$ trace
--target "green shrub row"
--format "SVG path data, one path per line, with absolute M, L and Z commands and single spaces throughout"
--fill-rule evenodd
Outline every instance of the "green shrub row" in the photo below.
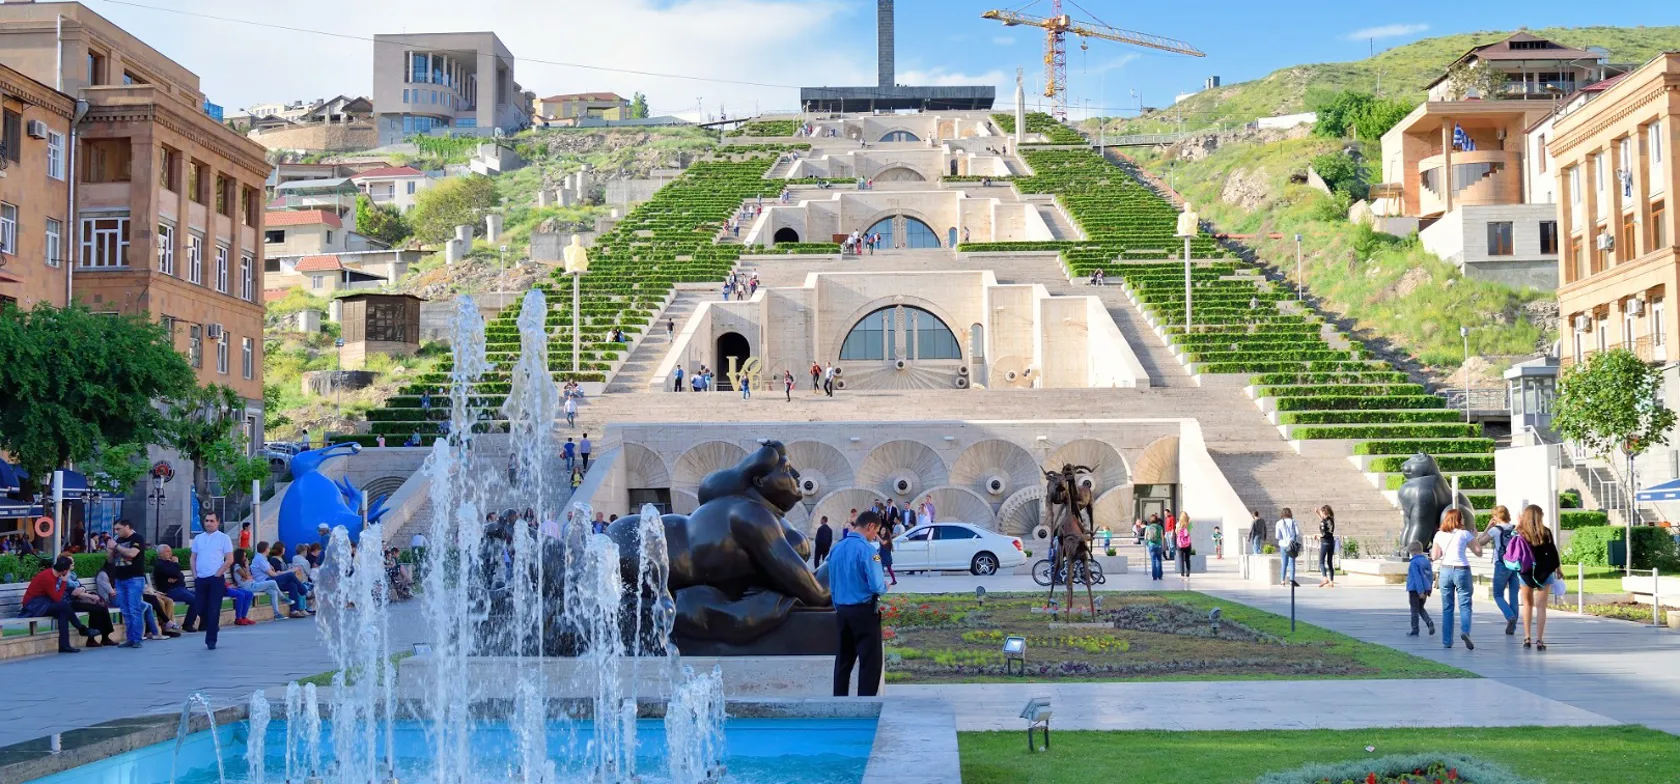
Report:
M 1492 471 L 1494 467 L 1492 455 L 1453 455 L 1435 456 L 1435 461 L 1442 472 Z M 1402 466 L 1411 456 L 1397 455 L 1396 456 L 1376 458 L 1371 463 L 1367 470 L 1373 472 L 1398 472 L 1402 470 Z
M 1337 426 L 1316 426 L 1296 427 L 1290 437 L 1302 440 L 1327 439 L 1378 439 L 1383 440 L 1406 439 L 1448 439 L 1475 438 L 1481 436 L 1481 429 L 1477 424 L 1408 424 L 1388 425 L 1380 424 Z
M 1278 413 L 1278 423 L 1284 425 L 1334 424 L 1388 423 L 1398 424 L 1407 423 L 1447 423 L 1461 421 L 1463 416 L 1460 412 L 1444 409 L 1417 409 L 1396 411 L 1340 410 L 1289 412 Z
M 1578 527 L 1573 531 L 1569 544 L 1561 555 L 1561 561 L 1565 564 L 1581 563 L 1590 566 L 1609 566 L 1608 547 L 1625 547 L 1623 536 L 1627 530 L 1621 526 Z M 1671 530 L 1652 526 L 1632 527 L 1633 569 L 1656 568 L 1666 573 L 1680 568 L 1680 559 Z
M 1441 398 L 1431 395 L 1346 396 L 1342 395 L 1308 396 L 1275 398 L 1274 403 L 1278 411 L 1357 410 L 1370 410 L 1439 409 L 1445 405 Z
M 1495 490 L 1495 475 L 1491 473 L 1471 473 L 1453 474 L 1445 471 L 1443 475 L 1451 482 L 1455 475 L 1458 480 L 1458 487 L 1462 490 L 1472 489 L 1481 490 Z M 1398 490 L 1407 478 L 1400 474 L 1388 474 L 1385 483 L 1385 490 Z
M 1470 454 L 1491 453 L 1495 445 L 1493 439 L 1479 438 L 1450 438 L 1426 440 L 1387 440 L 1365 441 L 1353 446 L 1353 455 L 1413 455 L 1419 453 L 1434 455 L 1453 454 Z

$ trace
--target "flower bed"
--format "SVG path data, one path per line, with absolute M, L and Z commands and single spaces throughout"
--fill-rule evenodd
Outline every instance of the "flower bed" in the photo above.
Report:
M 1394 755 L 1371 760 L 1310 765 L 1298 770 L 1264 775 L 1255 780 L 1255 784 L 1537 784 L 1500 766 L 1457 756 L 1427 755 Z

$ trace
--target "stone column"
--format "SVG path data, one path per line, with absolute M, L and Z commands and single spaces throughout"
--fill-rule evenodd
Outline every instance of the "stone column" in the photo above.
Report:
M 1606 175 L 1607 183 L 1610 187 L 1609 213 L 1606 222 L 1608 232 L 1615 238 L 1612 253 L 1614 264 L 1619 265 L 1628 262 L 1637 256 L 1637 240 L 1633 247 L 1623 247 L 1621 227 L 1624 210 L 1624 200 L 1621 174 L 1629 163 L 1623 159 L 1621 139 L 1610 141 L 1608 152 L 1610 160 L 1609 171 Z
M 1576 274 L 1579 262 L 1573 255 L 1573 229 L 1572 190 L 1570 186 L 1570 173 L 1574 167 L 1563 167 L 1554 159 L 1554 172 L 1558 182 L 1559 240 L 1558 256 L 1560 265 L 1559 280 L 1562 284 L 1572 283 L 1580 278 Z
M 1583 252 L 1587 254 L 1588 261 L 1584 277 L 1589 277 L 1596 272 L 1598 254 L 1597 243 L 1598 228 L 1597 157 L 1598 150 L 1589 150 L 1584 155 L 1582 161 L 1582 188 L 1585 192 L 1584 205 L 1585 212 L 1583 231 Z
M 503 216 L 496 214 L 487 214 L 485 217 L 485 237 L 487 241 L 493 243 L 498 240 L 502 226 Z
M 1671 114 L 1664 118 L 1662 129 L 1663 158 L 1660 174 L 1665 184 L 1665 245 L 1670 248 L 1680 245 L 1680 117 Z M 1674 318 L 1670 316 L 1669 321 L 1674 322 Z
M 1454 179 L 1453 172 L 1454 130 L 1456 126 L 1451 117 L 1443 117 L 1441 130 L 1443 154 L 1443 186 L 1444 213 L 1451 213 L 1454 208 Z
M 1651 190 L 1651 170 L 1648 148 L 1650 135 L 1648 125 L 1640 124 L 1633 138 L 1634 160 L 1629 163 L 1633 179 L 1636 216 L 1636 226 L 1635 248 L 1628 249 L 1631 259 L 1655 251 L 1652 241 L 1650 200 Z

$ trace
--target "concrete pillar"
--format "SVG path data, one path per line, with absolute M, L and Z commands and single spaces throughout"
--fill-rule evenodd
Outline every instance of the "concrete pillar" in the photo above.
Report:
M 1579 268 L 1580 261 L 1573 254 L 1573 209 L 1572 205 L 1573 193 L 1570 182 L 1570 168 L 1556 167 L 1555 171 L 1559 210 L 1559 282 L 1564 283 L 1572 283 L 1580 278 L 1576 273 Z M 1570 314 L 1562 314 L 1566 320 Z
M 1609 144 L 1610 168 L 1606 175 L 1610 193 L 1609 216 L 1607 220 L 1607 230 L 1615 239 L 1615 244 L 1612 252 L 1615 265 L 1625 263 L 1636 256 L 1637 241 L 1630 247 L 1623 247 L 1621 227 L 1624 209 L 1621 175 L 1628 165 L 1628 161 L 1622 159 L 1622 146 L 1619 139 Z
M 1598 174 L 1598 150 L 1591 150 L 1584 153 L 1582 167 L 1583 173 L 1581 186 L 1585 194 L 1583 203 L 1586 214 L 1582 217 L 1583 231 L 1583 251 L 1587 256 L 1588 261 L 1585 265 L 1585 276 L 1589 276 L 1599 271 L 1597 262 L 1599 252 L 1597 248 L 1598 238 L 1598 191 L 1596 186 Z
M 472 227 L 469 223 L 456 226 L 455 239 L 465 244 L 470 246 L 473 238 Z
M 555 206 L 564 207 L 568 207 L 573 206 L 576 202 L 574 192 L 569 188 L 563 188 L 556 193 L 556 197 Z
M 1443 116 L 1441 133 L 1443 154 L 1443 186 L 1444 212 L 1449 214 L 1454 208 L 1454 190 L 1455 186 L 1453 172 L 1454 130 L 1456 126 L 1452 118 Z
M 538 207 L 546 207 L 553 206 L 555 202 L 555 196 L 553 191 L 546 189 L 538 190 L 537 197 Z
M 453 264 L 461 260 L 465 255 L 463 251 L 464 243 L 458 239 L 451 239 L 446 242 L 445 247 L 446 264 Z
M 497 241 L 502 230 L 503 216 L 496 214 L 487 214 L 485 217 L 485 239 L 489 242 L 493 243 Z
M 1635 243 L 1637 251 L 1633 248 L 1628 249 L 1633 258 L 1656 250 L 1652 243 L 1650 199 L 1651 191 L 1651 168 L 1649 154 L 1649 125 L 1641 124 L 1633 138 L 1633 148 L 1634 160 L 1628 163 L 1633 178 L 1634 188 L 1633 195 L 1637 222 Z

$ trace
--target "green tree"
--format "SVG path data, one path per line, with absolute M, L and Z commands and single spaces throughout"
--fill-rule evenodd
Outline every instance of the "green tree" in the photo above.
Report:
M 1616 452 L 1620 451 L 1629 461 L 1650 447 L 1668 444 L 1668 433 L 1675 424 L 1676 414 L 1659 401 L 1662 382 L 1660 371 L 1643 362 L 1632 351 L 1617 349 L 1594 354 L 1584 363 L 1574 365 L 1564 372 L 1559 382 L 1552 426 L 1559 435 L 1602 457 L 1613 465 Z M 1630 484 L 1628 491 L 1631 497 L 1634 489 Z M 1626 565 L 1631 570 L 1631 556 Z
M 411 229 L 402 212 L 389 205 L 375 205 L 367 194 L 363 194 L 358 197 L 356 209 L 356 224 L 358 232 L 393 247 L 399 246 L 411 235 Z
M 146 461 L 146 449 L 144 445 L 131 443 L 104 446 L 79 465 L 87 478 L 91 489 L 108 494 L 124 494 L 145 475 L 149 467 Z
M 1403 101 L 1377 98 L 1367 93 L 1352 91 L 1343 91 L 1325 96 L 1315 96 L 1317 119 L 1314 128 L 1314 135 L 1336 138 L 1355 137 L 1363 141 L 1375 143 L 1413 109 L 1412 104 Z
M 1351 200 L 1365 199 L 1368 190 L 1365 167 L 1349 155 L 1342 153 L 1325 153 L 1313 157 L 1310 161 L 1311 166 L 1335 193 L 1345 195 Z
M 264 405 L 265 431 L 279 428 L 292 423 L 292 419 L 281 410 L 281 390 L 278 384 L 264 384 Z M 266 357 L 273 352 L 265 352 Z
M 192 461 L 194 468 L 193 483 L 201 499 L 207 499 L 209 476 L 213 472 L 225 479 L 238 465 L 244 454 L 245 439 L 239 428 L 244 413 L 244 403 L 237 391 L 228 386 L 210 385 L 203 387 L 193 386 L 190 390 L 170 401 L 168 413 L 169 443 L 186 459 Z
M 193 372 L 162 326 L 136 316 L 97 314 L 79 304 L 59 309 L 43 303 L 29 310 L 0 307 L 0 413 L 0 450 L 9 454 L 35 477 L 46 477 L 52 470 L 92 458 L 102 444 L 155 444 L 166 423 L 153 401 L 175 397 L 193 386 Z
M 646 95 L 638 91 L 633 96 L 629 109 L 629 117 L 632 119 L 645 119 L 649 117 L 649 111 Z
M 482 220 L 484 214 L 498 204 L 498 197 L 493 179 L 484 176 L 470 176 L 448 178 L 418 194 L 411 218 L 414 236 L 425 242 L 440 242 L 453 236 L 455 226 L 465 224 L 476 224 Z

